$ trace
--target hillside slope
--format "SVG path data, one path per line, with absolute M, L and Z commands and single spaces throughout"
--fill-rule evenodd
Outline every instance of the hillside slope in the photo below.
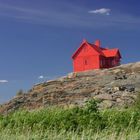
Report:
M 11 100 L 0 107 L 0 113 L 6 114 L 4 113 L 10 112 L 19 108 L 35 109 L 37 108 L 46 107 L 52 105 L 66 106 L 77 105 L 81 106 L 85 103 L 84 102 L 91 98 L 94 98 L 99 100 L 100 102 L 99 107 L 102 108 L 121 107 L 123 106 L 132 104 L 137 97 L 138 93 L 140 90 L 140 62 L 136 62 L 138 63 L 132 63 L 123 65 L 110 69 L 99 70 L 95 70 L 77 73 L 71 73 L 64 77 L 59 78 L 55 80 L 49 81 L 35 85 L 30 89 L 28 93 L 22 95 L 16 96 Z

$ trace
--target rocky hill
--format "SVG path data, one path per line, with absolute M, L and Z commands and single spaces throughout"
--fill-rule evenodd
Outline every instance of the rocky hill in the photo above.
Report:
M 53 105 L 62 106 L 70 106 L 77 105 L 82 106 L 85 102 L 86 101 L 92 98 L 96 99 L 100 101 L 99 106 L 101 108 L 106 108 L 127 106 L 133 103 L 137 97 L 138 94 L 140 90 L 140 62 L 136 62 L 138 63 L 132 63 L 124 65 L 109 69 L 97 70 L 75 73 L 71 73 L 64 77 L 59 78 L 55 80 L 49 81 L 35 85 L 29 91 L 29 92 L 21 95 L 15 96 L 12 100 L 0 106 L 0 113 L 4 114 L 20 108 L 33 109 L 41 108 Z

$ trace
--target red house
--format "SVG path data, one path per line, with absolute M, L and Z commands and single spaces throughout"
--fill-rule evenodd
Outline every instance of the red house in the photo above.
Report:
M 73 62 L 73 66 L 74 72 L 89 70 L 97 69 L 108 68 L 114 67 L 120 65 L 120 62 L 121 56 L 120 52 L 118 48 L 112 49 L 105 48 L 101 47 L 101 45 L 100 40 L 96 40 L 94 44 L 89 43 L 85 40 L 83 40 L 82 44 L 80 46 L 72 56 Z

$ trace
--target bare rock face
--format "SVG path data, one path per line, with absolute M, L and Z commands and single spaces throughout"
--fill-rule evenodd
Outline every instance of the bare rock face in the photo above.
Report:
M 100 100 L 99 108 L 123 107 L 122 106 L 130 105 L 134 102 L 137 97 L 137 96 L 140 91 L 140 62 L 136 62 L 138 63 L 134 63 L 122 65 L 114 68 L 108 69 L 98 70 L 94 70 L 76 73 L 71 73 L 64 77 L 59 78 L 55 80 L 49 81 L 35 85 L 30 89 L 28 93 L 21 95 L 15 97 L 7 103 L 1 105 L 0 109 L 0 113 L 7 113 L 15 110 L 21 108 L 32 109 L 43 108 L 51 105 L 64 106 L 71 106 L 75 105 L 82 106 L 85 102 L 86 101 L 92 98 L 95 99 Z

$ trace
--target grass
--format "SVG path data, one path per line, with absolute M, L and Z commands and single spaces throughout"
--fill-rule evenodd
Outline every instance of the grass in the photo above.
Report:
M 139 140 L 140 138 L 140 132 L 133 132 L 133 131 L 128 134 L 124 131 L 119 134 L 119 135 L 115 132 L 106 132 L 108 131 L 103 132 L 91 133 L 93 132 L 89 130 L 87 131 L 83 131 L 80 136 L 78 132 L 68 131 L 70 132 L 63 131 L 57 132 L 56 130 L 50 131 L 51 130 L 47 130 L 44 132 L 38 131 L 34 132 L 30 131 L 27 130 L 27 131 L 23 133 L 24 132 L 14 134 L 10 131 L 12 130 L 4 130 L 2 134 L 1 132 L 0 139 L 3 140 L 127 140 Z
M 139 105 L 134 106 L 130 108 L 118 110 L 119 109 L 98 110 L 96 102 L 94 100 L 90 100 L 83 108 L 78 107 L 63 109 L 65 108 L 61 108 L 53 107 L 36 111 L 30 111 L 20 110 L 10 114 L 6 116 L 0 116 L 0 140 L 44 140 L 72 140 L 126 140 L 140 140 L 140 112 Z

